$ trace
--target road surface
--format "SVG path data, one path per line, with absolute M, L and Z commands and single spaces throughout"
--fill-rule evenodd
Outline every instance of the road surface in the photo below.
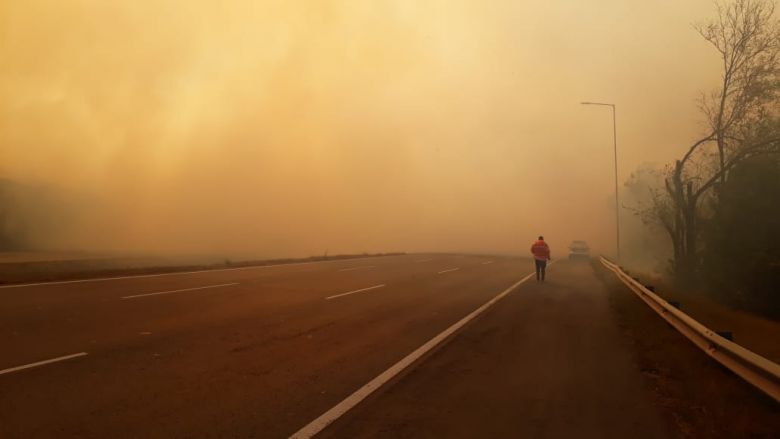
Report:
M 0 437 L 287 437 L 305 427 L 410 354 L 501 293 L 509 292 L 437 347 L 319 433 L 323 437 L 666 437 L 661 423 L 609 312 L 604 289 L 587 264 L 557 263 L 550 268 L 548 283 L 538 284 L 532 279 L 508 290 L 533 270 L 529 260 L 503 257 L 444 255 L 406 255 L 398 256 L 35 285 L 0 287 Z

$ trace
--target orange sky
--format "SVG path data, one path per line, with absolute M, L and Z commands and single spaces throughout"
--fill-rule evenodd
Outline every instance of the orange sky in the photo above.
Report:
M 426 251 L 483 251 L 522 252 L 540 232 L 559 248 L 572 239 L 585 239 L 604 249 L 613 245 L 611 117 L 607 108 L 580 106 L 582 99 L 617 103 L 620 175 L 624 178 L 642 162 L 668 163 L 702 130 L 695 102 L 699 92 L 714 87 L 719 76 L 717 57 L 690 25 L 714 15 L 712 1 L 623 0 L 528 2 L 506 1 L 177 1 L 27 0 L 0 4 L 0 177 L 88 194 L 92 202 L 77 207 L 84 224 L 48 244 L 65 248 L 183 252 L 252 256 L 301 256 L 325 252 Z

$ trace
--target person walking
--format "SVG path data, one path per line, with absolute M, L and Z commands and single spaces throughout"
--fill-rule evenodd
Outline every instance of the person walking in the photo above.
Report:
M 551 257 L 550 249 L 543 236 L 539 236 L 537 241 L 531 246 L 531 253 L 533 254 L 535 261 L 536 277 L 537 281 L 544 282 L 547 262 Z

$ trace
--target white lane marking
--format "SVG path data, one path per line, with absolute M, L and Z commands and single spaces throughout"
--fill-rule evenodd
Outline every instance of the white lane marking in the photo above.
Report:
M 308 439 L 319 433 L 326 427 L 358 404 L 372 393 L 420 358 L 436 347 L 443 341 L 523 283 L 532 277 L 535 273 L 531 273 L 520 280 L 430 340 L 373 379 L 329 410 L 290 436 L 290 439 Z
M 11 368 L 0 370 L 0 375 L 14 372 L 26 369 L 40 366 L 52 363 L 89 355 L 85 352 L 81 352 L 79 353 L 73 354 L 50 359 Z
M 457 268 L 453 268 L 440 271 L 436 274 L 440 274 L 456 271 L 460 269 L 458 266 Z
M 370 287 L 364 288 L 348 292 L 335 295 L 324 298 L 327 300 L 330 300 L 336 298 L 353 294 L 367 291 L 375 289 L 382 288 L 386 286 L 386 284 L 379 284 L 381 285 L 377 285 Z
M 239 283 L 225 283 L 227 284 L 222 284 L 205 286 L 173 290 L 157 292 L 126 296 L 121 297 L 121 299 L 131 299 L 152 296 L 170 294 L 189 291 L 199 290 L 237 285 Z
M 421 263 L 428 262 L 434 260 L 431 258 L 427 259 L 416 260 L 415 263 Z
M 364 269 L 368 269 L 375 268 L 375 266 L 371 265 L 373 266 L 361 266 L 345 268 L 340 269 L 337 271 L 348 271 Z
M 492 261 L 484 261 L 486 262 L 482 262 L 482 265 L 492 264 L 494 262 Z
M 298 266 L 325 263 L 330 263 L 359 260 L 368 259 L 372 257 L 365 257 L 361 258 L 337 259 L 333 260 L 304 262 L 283 264 L 263 265 L 230 268 L 214 269 L 207 269 L 190 271 L 162 273 L 141 275 L 135 275 L 112 277 L 83 279 L 63 281 L 42 282 L 21 284 L 0 285 L 0 289 L 18 288 L 36 286 L 58 285 L 67 284 L 93 282 L 100 282 L 140 278 L 147 278 L 169 276 L 194 274 L 212 272 L 236 271 Z

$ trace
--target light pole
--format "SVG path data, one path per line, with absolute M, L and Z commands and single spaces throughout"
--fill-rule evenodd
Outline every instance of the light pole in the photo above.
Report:
M 619 214 L 618 185 L 617 147 L 616 134 L 616 109 L 615 104 L 594 102 L 581 102 L 582 105 L 598 105 L 611 107 L 613 119 L 613 133 L 614 155 L 615 192 L 616 225 L 616 236 L 617 260 L 620 261 L 620 237 Z

